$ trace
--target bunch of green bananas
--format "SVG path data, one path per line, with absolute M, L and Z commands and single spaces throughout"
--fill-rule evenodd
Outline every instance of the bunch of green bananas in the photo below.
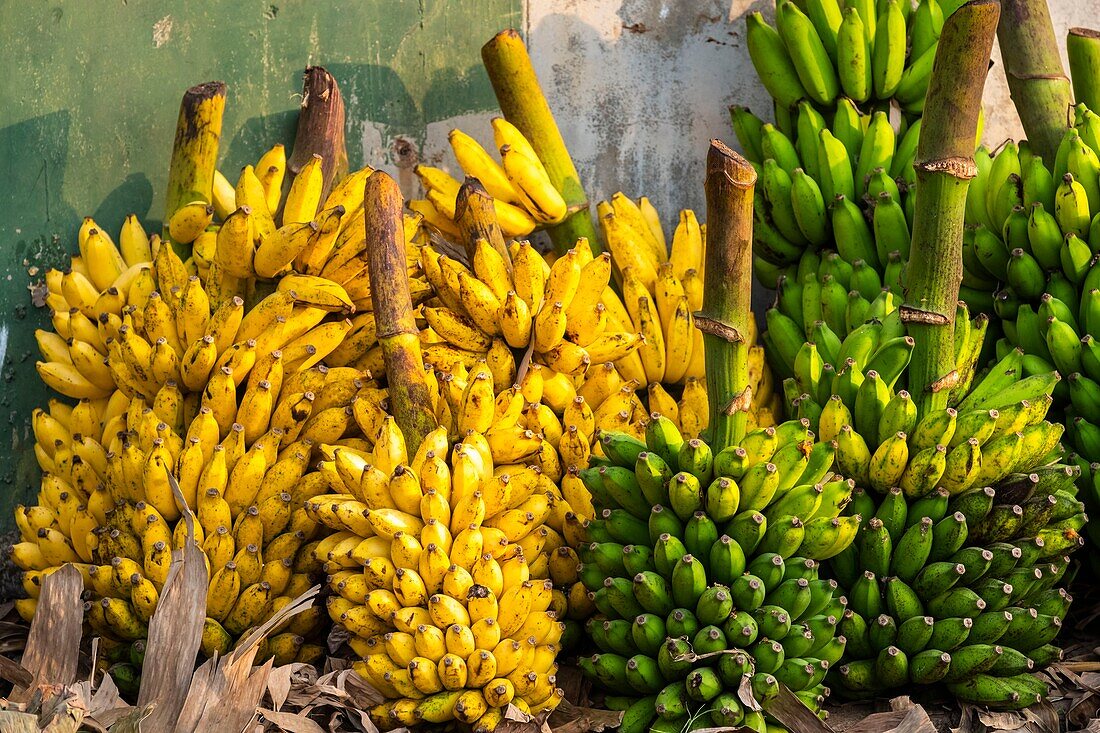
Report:
M 1027 673 L 1058 658 L 1055 639 L 1070 598 L 1056 586 L 1068 568 L 1068 554 L 1081 545 L 1085 515 L 1075 487 L 1078 467 L 1057 464 L 1063 427 L 1044 420 L 1058 376 L 1051 371 L 1021 379 L 1023 353 L 1014 348 L 984 374 L 979 372 L 988 319 L 982 314 L 972 321 L 962 302 L 955 319 L 955 379 L 947 408 L 920 417 L 905 386 L 913 340 L 906 335 L 895 296 L 886 290 L 873 301 L 865 324 L 841 323 L 842 340 L 823 320 L 816 323 L 808 343 L 804 326 L 775 309 L 769 315 L 771 342 L 789 376 L 784 389 L 792 410 L 825 441 L 836 443 L 838 468 L 860 486 L 848 511 L 863 514 L 861 540 L 832 560 L 831 568 L 850 600 L 841 628 L 849 643 L 846 662 L 837 675 L 845 690 L 867 694 L 894 686 L 944 681 L 963 699 L 1002 707 L 1027 706 L 1045 688 Z
M 836 0 L 779 1 L 776 8 L 776 29 L 768 25 L 758 11 L 746 19 L 749 54 L 761 81 L 775 101 L 778 118 L 804 99 L 828 110 L 836 104 L 838 97 L 847 97 L 855 103 L 886 107 L 894 100 L 906 115 L 920 115 L 945 14 L 937 0 L 921 0 L 916 6 L 899 0 L 842 2 Z
M 1100 268 L 1095 267 L 1096 242 L 1100 242 L 1100 117 L 1080 103 L 1075 109 L 1074 125 L 1065 132 L 1052 167 L 1031 152 L 1027 143 L 1006 143 L 992 159 L 984 150 L 976 158 L 979 170 L 967 198 L 968 231 L 964 246 L 964 282 L 980 297 L 971 299 L 999 317 L 1007 340 L 998 344 L 1000 353 L 1017 346 L 1025 351 L 1024 373 L 1038 373 L 1056 369 L 1067 379 L 1053 392 L 1058 404 L 1072 408 L 1066 430 L 1084 468 L 1100 459 L 1100 430 L 1093 417 L 1100 400 L 1100 296 Z
M 739 444 L 714 453 L 704 440 L 684 438 L 668 418 L 655 414 L 647 425 L 644 443 L 624 434 L 605 434 L 601 440 L 606 457 L 580 473 L 601 516 L 586 525 L 588 544 L 578 550 L 581 580 L 592 592 L 599 614 L 589 621 L 589 634 L 601 652 L 580 662 L 582 670 L 612 696 L 611 703 L 626 710 L 621 730 L 627 733 L 649 729 L 679 731 L 692 718 L 717 726 L 746 726 L 759 731 L 770 730 L 758 705 L 750 705 L 737 693 L 740 686 L 748 684 L 757 703 L 771 698 L 782 682 L 818 712 L 828 691 L 822 684 L 829 667 L 841 658 L 845 640 L 835 632 L 846 605 L 833 581 L 818 577 L 818 564 L 847 548 L 854 541 L 861 517 L 840 515 L 855 485 L 833 474 L 834 445 L 816 442 L 802 420 L 750 431 Z
M 919 118 L 898 137 L 885 111 L 864 114 L 847 98 L 839 100 L 831 124 L 808 101 L 797 104 L 795 133 L 788 135 L 772 124 L 763 123 L 743 108 L 733 108 L 734 128 L 748 158 L 758 167 L 760 183 L 754 208 L 754 253 L 761 281 L 770 286 L 807 252 L 834 248 L 850 266 L 860 262 L 880 272 L 895 258 L 907 259 L 913 198 L 907 194 L 915 180 L 912 167 L 920 130 Z
M 807 340 L 818 344 L 830 354 L 835 355 L 835 346 L 849 334 L 872 319 L 882 319 L 895 308 L 901 294 L 902 261 L 897 257 L 892 258 L 885 272 L 881 273 L 862 262 L 857 262 L 854 267 L 835 252 L 816 253 L 807 251 L 789 276 L 781 277 L 777 285 L 775 306 L 764 314 L 768 329 L 762 337 L 771 366 L 781 380 L 793 376 L 795 356 Z M 802 333 L 802 342 L 793 341 L 793 336 Z
M 1064 589 L 1055 587 L 1067 571 L 1070 553 L 1080 542 L 1075 529 L 1083 520 L 1082 506 L 1074 496 L 1075 467 L 1048 464 L 1008 475 L 985 486 L 953 494 L 942 488 L 913 502 L 902 489 L 893 488 L 878 501 L 859 493 L 852 508 L 866 510 L 871 518 L 862 525 L 861 542 L 832 560 L 832 570 L 848 593 L 849 605 L 838 628 L 847 640 L 846 662 L 837 671 L 837 680 L 845 691 L 862 697 L 904 685 L 942 683 L 960 700 L 1000 708 L 1026 707 L 1041 700 L 1047 685 L 1030 674 L 1061 658 L 1061 650 L 1053 644 L 1072 599 Z

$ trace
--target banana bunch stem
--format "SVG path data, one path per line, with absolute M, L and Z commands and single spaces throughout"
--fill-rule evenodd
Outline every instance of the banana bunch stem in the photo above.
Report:
M 1100 31 L 1084 28 L 1070 28 L 1067 38 L 1067 50 L 1072 80 L 1074 98 L 1079 104 L 1083 103 L 1091 109 L 1100 109 Z
M 188 203 L 201 200 L 211 203 L 226 94 L 226 84 L 216 81 L 197 85 L 188 89 L 183 96 L 171 158 L 165 205 L 163 239 L 170 240 L 169 222 L 176 211 Z M 190 254 L 190 247 L 172 242 L 182 257 Z
M 1046 0 L 1001 0 L 1002 12 L 997 33 L 1010 91 L 1025 132 L 1034 152 L 1047 160 L 1053 160 L 1067 124 L 1067 111 L 1074 101 L 1069 80 L 1065 75 Z
M 748 161 L 717 139 L 710 143 L 705 184 L 708 230 L 702 311 L 695 316 L 695 324 L 704 334 L 705 362 L 709 399 L 711 442 L 715 450 L 738 444 L 746 433 L 751 399 L 748 370 L 748 342 L 752 281 L 752 210 L 756 172 Z
M 921 416 L 947 407 L 955 367 L 953 347 L 954 321 L 962 276 L 962 251 L 965 202 L 970 179 L 977 174 L 973 151 L 983 90 L 1000 6 L 993 0 L 974 0 L 962 7 L 944 23 L 929 89 L 915 166 L 920 194 L 916 203 L 910 259 L 907 270 L 907 299 L 901 315 L 915 341 L 911 364 L 910 388 Z
M 502 231 L 496 216 L 493 199 L 484 186 L 477 178 L 467 176 L 457 195 L 455 205 L 456 221 L 461 231 L 465 248 L 469 261 L 473 263 L 478 239 L 485 239 L 502 259 L 508 274 L 512 273 L 512 262 Z
M 548 228 L 548 233 L 557 251 L 563 253 L 572 248 L 579 238 L 586 238 L 596 256 L 602 251 L 589 210 L 588 201 L 575 165 L 569 153 L 538 80 L 524 43 L 517 30 L 509 29 L 494 36 L 482 49 L 482 58 L 504 117 L 518 128 L 530 142 L 553 184 L 573 212 L 560 223 Z
M 364 207 L 366 234 L 366 247 L 372 301 L 389 387 L 390 408 L 410 450 L 415 452 L 426 435 L 437 427 L 431 397 L 426 378 L 406 271 L 405 241 L 403 231 L 403 198 L 395 181 L 383 172 L 376 171 L 367 178 L 364 191 Z
M 320 156 L 323 182 L 321 200 L 326 199 L 334 183 L 347 175 L 348 169 L 344 127 L 345 123 L 345 107 L 339 87 L 334 77 L 322 66 L 311 66 L 306 68 L 304 75 L 303 92 L 295 140 L 287 168 L 291 176 L 295 176 L 316 156 Z

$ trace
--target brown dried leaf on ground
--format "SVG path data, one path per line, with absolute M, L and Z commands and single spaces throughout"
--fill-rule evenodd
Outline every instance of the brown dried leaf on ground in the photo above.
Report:
M 554 733 L 598 733 L 606 729 L 617 729 L 624 713 L 620 712 L 575 706 L 567 698 L 560 703 L 558 707 L 549 718 L 548 723 Z
M 838 733 L 936 733 L 937 729 L 923 707 L 915 704 L 906 696 L 894 698 L 889 702 L 891 711 L 871 714 L 842 728 L 838 728 Z
M 83 620 L 83 605 L 80 599 L 83 588 L 83 578 L 74 566 L 67 565 L 43 579 L 35 621 L 29 632 L 21 664 L 36 680 L 29 688 L 17 687 L 10 696 L 12 701 L 23 702 L 29 700 L 39 684 L 66 685 L 73 683 L 76 677 Z
M 316 725 L 319 730 L 354 730 L 363 733 L 379 733 L 366 711 L 383 700 L 382 696 L 347 666 L 344 660 L 330 658 L 326 663 L 326 672 L 320 675 L 310 665 L 294 664 L 274 669 L 268 679 L 266 698 L 271 704 L 270 710 L 275 716 L 261 710 L 264 720 L 264 730 L 282 730 L 287 721 L 311 732 L 310 724 Z M 280 715 L 290 715 L 299 719 L 307 719 L 309 723 L 298 723 Z
M 149 730 L 170 730 L 180 716 L 190 689 L 196 656 L 200 647 L 207 599 L 208 573 L 204 554 L 194 541 L 193 526 L 189 520 L 189 537 L 183 549 L 175 551 L 156 610 L 149 624 L 146 657 L 152 662 L 143 666 L 141 684 L 137 705 L 141 708 L 156 704 L 144 725 Z
M 779 693 L 776 697 L 764 704 L 764 710 L 771 715 L 783 725 L 794 733 L 835 733 L 833 728 L 823 721 L 792 692 L 785 685 L 779 684 Z

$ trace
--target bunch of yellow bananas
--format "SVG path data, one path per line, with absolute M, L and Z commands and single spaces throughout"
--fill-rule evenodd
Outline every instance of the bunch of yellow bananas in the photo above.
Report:
M 561 222 L 568 212 L 566 202 L 551 182 L 541 161 L 529 142 L 516 127 L 502 117 L 492 119 L 495 144 L 499 151 L 501 162 L 497 162 L 474 138 L 456 129 L 450 133 L 449 140 L 459 165 L 467 175 L 478 179 L 493 198 L 495 213 L 503 234 L 508 238 L 526 236 L 537 228 Z M 411 201 L 409 207 L 442 232 L 455 238 L 459 237 L 456 221 L 456 199 L 461 183 L 442 169 L 419 164 L 415 170 L 426 192 L 426 199 Z
M 585 242 L 557 258 L 552 265 L 527 242 L 516 242 L 509 247 L 510 261 L 506 261 L 486 240 L 477 240 L 471 268 L 429 246 L 421 247 L 421 265 L 440 304 L 423 307 L 422 314 L 430 331 L 421 338 L 426 341 L 425 358 L 434 365 L 446 367 L 457 362 L 469 363 L 497 349 L 531 349 L 534 360 L 566 375 L 581 376 L 590 364 L 621 359 L 642 344 L 640 335 L 611 325 L 608 310 L 600 301 L 611 275 L 611 260 L 605 256 L 593 258 Z
M 509 703 L 533 714 L 554 709 L 563 695 L 555 685 L 556 656 L 565 626 L 556 619 L 564 612 L 565 598 L 547 579 L 549 565 L 544 550 L 550 531 L 545 526 L 558 495 L 552 479 L 530 466 L 497 463 L 487 437 L 472 429 L 453 446 L 444 427 L 429 434 L 412 457 L 393 418 L 386 418 L 372 452 L 345 447 L 325 448 L 330 457 L 319 464 L 319 473 L 337 493 L 316 496 L 306 502 L 307 514 L 336 532 L 314 547 L 314 556 L 330 573 L 329 615 L 351 633 L 349 644 L 361 658 L 353 667 L 388 699 L 370 712 L 376 723 L 385 728 L 457 720 L 481 730 L 493 730 Z
M 688 437 L 696 437 L 706 425 L 707 414 L 704 385 L 704 360 L 702 332 L 694 327 L 694 313 L 702 307 L 705 224 L 700 224 L 692 210 L 682 210 L 669 248 L 658 213 L 645 196 L 636 202 L 620 192 L 597 205 L 601 226 L 617 273 L 622 297 L 609 289 L 602 295 L 605 306 L 622 327 L 640 332 L 645 342 L 634 352 L 615 363 L 622 376 L 648 389 L 650 409 L 668 416 Z M 757 426 L 772 426 L 778 405 L 770 372 L 764 362 L 762 349 L 756 346 L 755 321 L 750 319 L 750 378 L 753 391 L 753 413 Z M 669 393 L 668 386 L 684 384 L 684 397 L 678 405 Z
M 342 445 L 367 450 L 381 429 L 386 394 L 362 368 L 381 370 L 369 290 L 365 288 L 361 188 L 368 169 L 344 178 L 321 205 L 319 159 L 305 166 L 280 203 L 284 154 L 278 145 L 255 166 L 245 168 L 235 189 L 219 176 L 212 205 L 187 204 L 169 218 L 167 231 L 175 244 L 192 243 L 193 256 L 185 261 L 156 235 L 148 236 L 133 215 L 123 225 L 118 244 L 89 218 L 80 229 L 78 255 L 65 273 L 50 270 L 45 277 L 54 330 L 36 333 L 44 360 L 37 365 L 45 384 L 80 403 L 71 408 L 57 402 L 35 414 L 36 453 L 44 474 L 38 505 L 16 511 L 22 538 L 13 551 L 29 597 L 20 602 L 20 613 L 31 618 L 41 577 L 67 561 L 79 563 L 91 593 L 87 616 L 95 632 L 107 639 L 128 642 L 143 637 L 172 555 L 184 540 L 183 503 L 196 514 L 195 537 L 207 555 L 211 578 L 203 649 L 225 652 L 237 637 L 311 586 L 320 567 L 313 561 L 312 542 L 324 530 L 304 514 L 304 500 L 329 488 L 307 473 L 317 445 Z M 299 615 L 268 643 L 278 662 L 319 659 L 324 649 L 305 640 L 320 626 L 319 610 Z M 294 228 L 294 246 L 274 245 Z M 406 218 L 410 236 L 418 230 L 418 215 Z M 256 278 L 275 276 L 273 285 L 257 285 Z M 174 496 L 169 476 L 178 484 L 183 496 Z M 411 260 L 408 274 L 415 279 L 418 265 Z
M 472 431 L 484 435 L 495 464 L 521 464 L 532 467 L 549 480 L 545 490 L 551 494 L 551 512 L 538 536 L 545 538 L 538 556 L 528 556 L 534 577 L 545 578 L 547 570 L 556 587 L 568 597 L 567 635 L 580 630 L 572 624 L 587 619 L 594 609 L 583 587 L 578 585 L 576 555 L 572 548 L 584 542 L 583 522 L 596 517 L 590 493 L 577 474 L 589 465 L 593 437 L 599 434 L 598 424 L 618 424 L 617 417 L 590 409 L 584 396 L 576 392 L 571 379 L 537 364 L 530 365 L 520 382 L 500 392 L 487 404 L 493 385 L 489 364 L 480 361 L 471 371 L 459 365 L 453 372 L 433 374 L 428 384 L 444 393 L 437 401 L 437 415 L 441 426 L 450 426 L 449 435 L 464 435 Z M 642 407 L 631 386 L 623 388 L 618 396 L 629 415 Z M 618 374 L 610 363 L 603 365 L 618 380 Z M 640 417 L 629 424 L 635 427 L 642 424 Z M 610 410 L 613 402 L 608 400 L 606 409 Z
M 281 145 L 276 145 L 255 167 L 244 167 L 235 189 L 227 184 L 215 186 L 214 205 L 206 208 L 217 211 L 223 222 L 216 232 L 202 230 L 192 242 L 195 261 L 200 275 L 213 264 L 215 275 L 227 281 L 227 287 L 257 279 L 278 279 L 289 273 L 318 276 L 343 287 L 358 310 L 370 311 L 372 306 L 366 268 L 364 213 L 362 202 L 362 187 L 373 169 L 366 167 L 340 180 L 322 202 L 323 185 L 320 156 L 316 156 L 302 168 L 280 203 L 282 174 L 269 173 L 264 179 L 257 176 L 257 170 L 279 170 L 286 165 Z M 414 298 L 422 298 L 428 290 L 412 258 L 408 272 Z M 421 216 L 411 212 L 406 218 L 405 234 L 411 241 L 420 226 Z M 173 223 L 190 207 L 183 207 L 169 220 L 173 240 L 185 242 L 193 229 L 183 231 L 178 239 Z

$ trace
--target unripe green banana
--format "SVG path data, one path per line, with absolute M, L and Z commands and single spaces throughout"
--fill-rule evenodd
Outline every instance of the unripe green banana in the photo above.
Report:
M 867 183 L 873 172 L 880 168 L 885 169 L 889 167 L 895 154 L 896 136 L 885 112 L 878 111 L 873 114 L 864 135 L 858 156 L 855 174 L 856 193 L 861 196 L 866 190 Z M 894 200 L 898 200 L 896 193 L 892 193 Z
M 683 530 L 683 523 L 673 511 L 660 504 L 655 504 L 649 517 L 648 528 L 649 538 L 655 547 L 664 535 L 675 538 L 681 537 Z M 653 561 L 659 565 L 659 561 L 655 556 Z
M 896 576 L 907 583 L 913 581 L 926 563 L 931 552 L 933 540 L 933 519 L 925 517 L 909 527 L 894 548 L 890 567 L 890 571 Z
M 688 714 L 688 707 L 691 700 L 688 696 L 685 682 L 681 681 L 671 682 L 658 693 L 655 704 L 655 709 L 659 717 L 666 720 L 672 720 L 680 718 Z
M 1092 253 L 1087 243 L 1075 234 L 1071 232 L 1066 235 L 1060 254 L 1061 270 L 1071 282 L 1078 284 L 1083 283 L 1089 272 L 1093 261 Z
M 842 21 L 837 32 L 837 57 L 840 83 L 845 95 L 858 103 L 862 103 L 870 98 L 873 88 L 871 47 L 865 25 L 856 8 L 849 6 L 844 9 Z
M 646 451 L 639 454 L 635 462 L 635 477 L 643 497 L 651 506 L 668 504 L 668 495 L 666 486 L 673 473 L 665 461 L 654 452 Z
M 899 686 L 906 683 L 909 678 L 907 655 L 895 646 L 890 646 L 879 652 L 874 665 L 874 670 L 881 684 L 887 688 Z
M 855 188 L 851 162 L 847 149 L 842 142 L 835 137 L 830 130 L 826 129 L 819 134 L 819 170 L 821 178 L 820 184 L 823 198 L 827 201 L 833 201 L 839 194 L 851 199 L 855 199 Z
M 747 158 L 752 162 L 762 164 L 764 160 L 761 147 L 761 129 L 764 122 L 746 107 L 735 105 L 730 107 L 731 122 L 739 143 Z
M 955 511 L 934 524 L 932 528 L 932 546 L 929 552 L 929 561 L 936 562 L 950 558 L 961 548 L 968 538 L 968 526 L 966 517 L 961 511 Z
M 880 99 L 890 98 L 896 92 L 904 70 L 907 45 L 906 30 L 906 22 L 900 4 L 895 0 L 886 0 L 884 12 L 880 9 L 876 24 L 876 30 L 872 58 L 872 69 L 875 95 Z
M 846 260 L 853 263 L 859 260 L 863 260 L 875 267 L 884 261 L 875 250 L 875 237 L 859 209 L 847 195 L 833 196 L 831 216 L 833 236 L 842 257 Z
M 828 240 L 828 230 L 829 222 L 825 206 L 825 201 L 816 180 L 799 166 L 791 173 L 790 204 L 793 215 L 793 220 L 802 238 L 815 246 L 823 246 Z M 815 157 L 815 168 L 818 161 Z
M 952 656 L 946 652 L 933 648 L 917 653 L 911 658 L 909 667 L 910 677 L 913 682 L 919 684 L 933 684 L 942 680 L 948 674 L 952 661 Z
M 796 218 L 796 213 L 792 201 L 792 183 L 791 176 L 779 166 L 775 160 L 770 158 L 764 161 L 760 181 L 762 191 L 769 207 L 769 213 L 771 221 L 777 230 L 789 241 L 797 245 L 805 246 L 809 241 L 804 237 Z
M 677 536 L 665 533 L 659 536 L 654 547 L 654 563 L 658 573 L 665 577 L 670 577 L 673 570 L 681 558 L 688 553 L 683 543 Z
M 754 510 L 744 510 L 726 525 L 724 529 L 726 534 L 730 536 L 742 549 L 746 555 L 750 555 L 759 545 L 767 529 L 767 521 L 763 514 Z
M 897 638 L 895 645 L 911 657 L 925 648 L 932 635 L 935 621 L 932 617 L 915 615 L 907 619 L 898 626 Z
M 628 659 L 625 666 L 625 678 L 637 694 L 649 696 L 660 691 L 665 683 L 660 671 L 660 667 L 655 658 L 642 654 L 637 654 Z
M 746 18 L 748 49 L 754 67 L 762 83 L 778 105 L 790 108 L 799 102 L 806 94 L 795 67 L 778 32 L 766 23 L 760 13 L 750 13 Z
M 1020 297 L 1032 301 L 1037 301 L 1043 292 L 1046 279 L 1041 267 L 1034 257 L 1021 248 L 1011 250 L 1008 263 L 1006 267 L 1006 276 L 1009 284 Z
M 778 32 L 783 41 L 802 86 L 809 98 L 818 104 L 829 105 L 833 102 L 839 92 L 839 83 L 831 60 L 813 24 L 807 16 L 794 3 L 783 3 L 776 9 L 776 20 Z
M 987 271 L 1001 278 L 1006 277 L 1010 257 L 1009 252 L 1001 238 L 980 224 L 973 232 L 973 243 L 974 253 Z M 1060 232 L 1059 234 L 1059 247 L 1060 245 Z
M 914 581 L 913 587 L 920 597 L 925 598 L 935 597 L 949 590 L 961 581 L 966 572 L 966 567 L 961 564 L 948 561 L 932 562 L 920 570 Z
M 635 618 L 631 626 L 631 638 L 637 649 L 648 656 L 656 657 L 666 637 L 665 623 L 663 618 L 650 614 L 641 614 Z
M 949 691 L 962 701 L 991 707 L 997 709 L 1005 709 L 1012 710 L 1025 708 L 1042 701 L 1047 692 L 1046 684 L 1030 674 L 1025 673 L 1012 677 L 999 677 L 986 674 L 980 674 L 948 685 Z
M 1008 628 L 1013 618 L 1013 613 L 1000 609 L 999 611 L 987 611 L 975 617 L 968 640 L 971 644 L 994 644 L 998 642 Z
M 944 20 L 944 15 L 939 3 L 934 0 L 921 0 L 912 12 L 910 19 L 911 27 L 910 33 L 911 57 L 917 58 L 930 48 L 934 47 L 937 42 Z
M 902 621 L 924 615 L 924 608 L 920 599 L 912 588 L 898 577 L 885 579 L 885 596 L 887 609 L 893 618 Z
M 924 100 L 932 70 L 936 50 L 934 46 L 925 51 L 912 61 L 902 74 L 894 93 L 895 97 L 906 112 L 915 114 L 923 111 Z
M 966 642 L 973 625 L 971 617 L 943 617 L 936 620 L 932 637 L 929 641 L 928 648 L 951 652 Z

